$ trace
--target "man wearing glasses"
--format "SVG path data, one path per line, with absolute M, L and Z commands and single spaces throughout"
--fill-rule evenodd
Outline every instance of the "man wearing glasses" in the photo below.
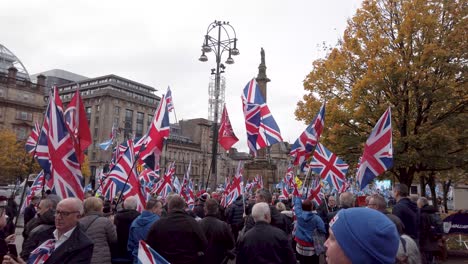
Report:
M 67 198 L 58 203 L 56 212 L 55 213 L 55 224 L 56 228 L 54 232 L 54 238 L 46 241 L 33 251 L 31 253 L 28 263 L 62 264 L 63 263 L 90 263 L 93 250 L 93 243 L 83 231 L 82 231 L 78 220 L 79 220 L 84 211 L 82 201 L 76 198 Z M 19 259 L 16 261 L 6 255 L 4 263 L 8 264 L 25 263 L 23 260 Z

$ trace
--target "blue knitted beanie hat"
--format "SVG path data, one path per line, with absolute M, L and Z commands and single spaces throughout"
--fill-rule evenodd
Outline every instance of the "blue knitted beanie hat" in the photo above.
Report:
M 395 224 L 379 211 L 367 208 L 350 208 L 340 210 L 330 223 L 330 226 L 338 243 L 345 254 L 353 263 L 391 263 L 395 263 L 395 258 L 398 250 L 399 242 L 399 236 Z

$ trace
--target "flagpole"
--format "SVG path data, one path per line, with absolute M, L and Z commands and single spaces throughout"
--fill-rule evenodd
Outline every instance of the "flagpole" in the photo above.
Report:
M 209 173 L 207 177 L 205 188 L 207 189 L 208 187 L 210 177 L 211 173 L 212 166 L 213 164 L 213 160 L 211 160 L 209 169 Z
M 123 187 L 121 191 L 118 199 L 115 205 L 114 210 L 115 211 L 117 211 L 117 207 L 121 200 L 126 186 L 127 186 L 130 176 L 130 174 L 129 173 L 134 169 L 135 165 L 138 160 L 139 156 L 139 152 L 135 157 L 131 167 L 130 171 L 126 172 L 127 176 L 127 178 Z M 115 167 L 114 165 L 113 169 Z M 128 149 L 127 147 L 127 149 L 126 152 Z M 122 154 L 121 157 L 123 156 Z M 110 171 L 112 171 L 111 169 Z

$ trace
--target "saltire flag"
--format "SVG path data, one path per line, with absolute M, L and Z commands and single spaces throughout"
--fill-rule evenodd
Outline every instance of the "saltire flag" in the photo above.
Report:
M 107 150 L 112 144 L 113 143 L 112 139 L 110 139 L 101 143 L 99 143 L 99 147 L 103 150 Z
M 23 208 L 26 208 L 30 204 L 33 197 L 36 196 L 42 192 L 42 190 L 44 183 L 45 178 L 44 176 L 44 172 L 45 171 L 41 170 L 34 180 L 29 190 L 28 191 L 25 201 L 23 205 Z
M 84 181 L 81 172 L 80 164 L 76 156 L 74 142 L 64 118 L 63 113 L 60 109 L 61 101 L 58 95 L 57 87 L 54 89 L 54 97 L 49 99 L 49 103 L 45 118 L 43 129 L 39 138 L 39 144 L 47 144 L 47 156 L 38 156 L 39 162 L 45 173 L 49 172 L 54 185 L 53 191 L 62 199 L 73 197 L 83 200 L 84 196 Z
M 144 160 L 153 153 L 161 153 L 163 149 L 164 141 L 169 137 L 170 129 L 169 117 L 168 113 L 167 102 L 166 98 L 163 94 L 159 105 L 154 116 L 154 118 L 146 136 L 144 137 L 142 150 L 140 150 L 140 159 Z
M 294 165 L 305 164 L 305 161 L 311 157 L 313 149 L 319 141 L 321 135 L 323 130 L 324 125 L 325 109 L 325 102 L 321 107 L 319 111 L 310 124 L 294 143 L 291 148 L 290 156 L 294 158 Z M 303 169 L 303 166 L 300 167 Z
M 243 91 L 242 98 L 243 108 L 246 125 L 248 144 L 250 151 L 253 155 L 256 155 L 257 150 L 277 143 L 282 141 L 280 130 L 270 111 L 254 77 L 252 80 L 248 82 Z
M 107 150 L 113 143 L 117 135 L 118 129 L 116 126 L 116 124 L 114 123 L 111 129 L 110 138 L 107 140 L 99 144 L 99 147 L 104 150 Z
M 377 122 L 366 142 L 361 160 L 357 173 L 357 179 L 360 185 L 360 189 L 363 190 L 374 178 L 390 168 L 393 164 L 392 136 L 391 115 L 391 109 L 389 106 L 387 109 Z
M 38 142 L 39 135 L 41 128 L 38 122 L 35 122 L 35 124 L 31 131 L 31 133 L 26 142 L 25 149 L 26 147 L 26 151 L 30 154 L 33 154 L 36 148 L 36 146 Z
M 172 93 L 169 86 L 168 87 L 166 94 L 166 98 L 165 96 L 167 105 L 167 111 L 170 112 L 174 109 L 174 106 L 172 97 Z
M 74 95 L 69 104 L 64 114 L 66 122 L 71 133 L 72 133 L 75 145 L 76 154 L 77 154 L 80 165 L 84 160 L 84 152 L 92 142 L 91 134 L 84 106 L 79 90 L 77 90 Z
M 160 196 L 164 199 L 166 198 L 169 193 L 173 191 L 174 188 L 172 184 L 172 178 L 175 174 L 175 164 L 173 161 L 166 170 L 166 171 L 163 177 L 155 186 L 152 193 Z
M 234 176 L 231 184 L 230 185 L 230 189 L 228 194 L 227 195 L 226 206 L 228 206 L 233 202 L 241 195 L 244 193 L 242 193 L 243 187 L 243 166 L 241 161 L 239 161 L 235 176 Z
M 322 144 L 318 143 L 314 153 L 312 161 L 310 163 L 311 168 L 314 173 L 320 175 L 321 179 L 327 180 L 328 184 L 338 191 L 342 189 L 342 185 L 346 183 L 346 177 L 345 177 L 349 167 L 345 162 L 336 155 L 329 150 Z
M 148 245 L 144 240 L 140 240 L 139 243 L 138 254 L 137 256 L 138 260 L 138 264 L 169 264 L 169 262 Z
M 239 140 L 234 133 L 229 117 L 227 110 L 226 105 L 224 105 L 221 121 L 218 134 L 219 136 L 218 141 L 221 146 L 226 150 L 229 150 L 235 143 L 239 141 Z
M 106 181 L 103 188 L 103 192 L 106 197 L 110 200 L 112 200 L 118 192 L 122 193 L 124 200 L 132 196 L 136 198 L 138 203 L 137 206 L 137 210 L 142 211 L 146 204 L 146 198 L 143 192 L 136 170 L 136 166 L 134 166 L 135 160 L 133 142 L 132 140 L 127 140 L 127 148 L 125 152 L 121 155 L 116 164 L 112 168 L 108 174 Z

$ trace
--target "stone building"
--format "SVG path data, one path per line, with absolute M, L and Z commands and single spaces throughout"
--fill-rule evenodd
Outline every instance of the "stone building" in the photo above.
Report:
M 37 76 L 37 83 L 32 83 L 26 69 L 17 57 L 5 47 L 0 44 L 0 129 L 10 129 L 15 131 L 18 140 L 26 140 L 34 126 L 35 122 L 41 123 L 42 122 L 46 104 L 44 100 L 45 80 L 45 76 L 41 75 Z
M 105 162 L 111 160 L 112 149 L 102 150 L 98 144 L 109 139 L 113 125 L 118 128 L 119 132 L 117 142 L 120 143 L 129 138 L 140 137 L 144 135 L 153 119 L 153 115 L 159 103 L 161 98 L 155 95 L 156 89 L 146 85 L 111 74 L 95 78 L 91 78 L 75 83 L 71 83 L 57 86 L 61 98 L 65 106 L 69 103 L 78 87 L 82 96 L 93 142 L 87 150 L 90 165 L 93 176 L 97 168 L 104 166 Z

